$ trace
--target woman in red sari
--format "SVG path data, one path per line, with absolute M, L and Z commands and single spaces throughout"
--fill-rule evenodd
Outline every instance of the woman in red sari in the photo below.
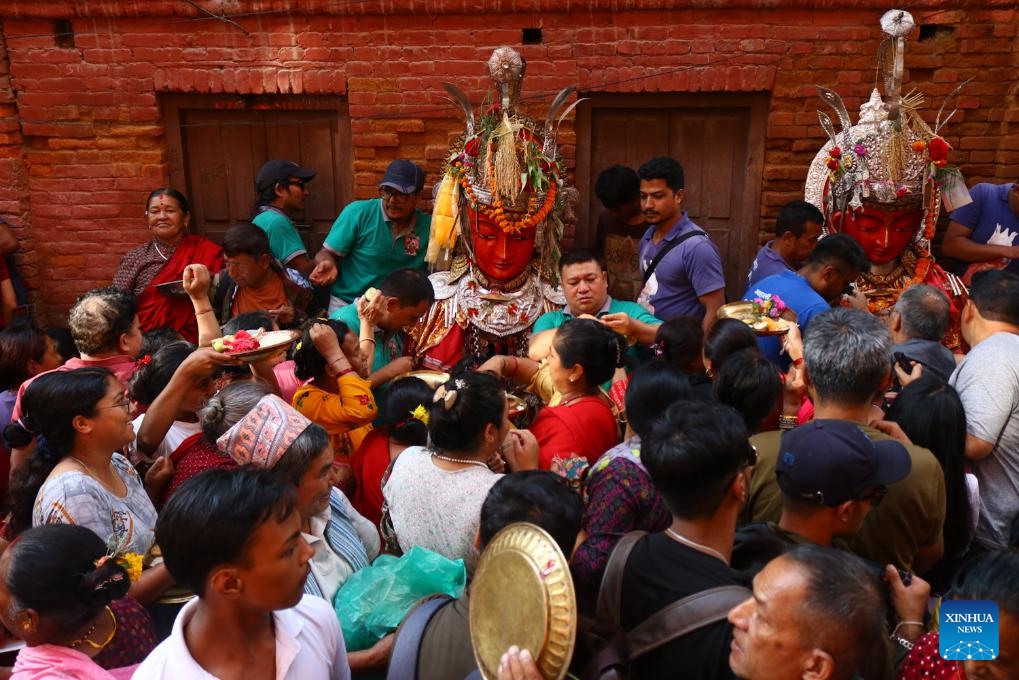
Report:
M 134 291 L 139 300 L 138 314 L 142 331 L 165 327 L 173 328 L 194 344 L 198 341 L 197 325 L 192 304 L 186 294 L 177 295 L 160 291 L 156 287 L 161 284 L 182 280 L 184 268 L 190 264 L 203 264 L 213 273 L 220 271 L 223 267 L 222 248 L 204 237 L 188 234 L 190 215 L 188 201 L 182 193 L 172 188 L 160 188 L 151 192 L 147 200 L 146 217 L 154 239 L 124 255 L 112 285 Z
M 548 357 L 540 363 L 523 357 L 495 356 L 478 369 L 490 370 L 527 386 L 528 390 L 538 395 L 546 403 L 528 429 L 534 434 L 539 446 L 539 468 L 556 472 L 573 481 L 582 479 L 589 465 L 620 440 L 619 428 L 608 398 L 599 388 L 600 384 L 610 379 L 617 368 L 622 366 L 627 347 L 626 339 L 596 319 L 576 318 L 561 325 L 554 336 Z

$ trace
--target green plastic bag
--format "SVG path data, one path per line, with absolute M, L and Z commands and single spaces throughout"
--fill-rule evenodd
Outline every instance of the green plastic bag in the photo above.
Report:
M 389 555 L 380 555 L 372 565 L 354 573 L 340 588 L 334 598 L 333 605 L 342 628 L 346 647 L 350 652 L 369 648 L 383 637 L 396 629 L 415 602 L 426 596 L 441 592 L 457 599 L 462 594 L 466 581 L 466 570 L 462 559 L 452 560 L 424 548 L 415 546 L 400 558 Z

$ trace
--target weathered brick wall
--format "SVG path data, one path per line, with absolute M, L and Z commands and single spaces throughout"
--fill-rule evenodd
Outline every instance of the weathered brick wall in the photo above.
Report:
M 23 242 L 23 261 L 45 309 L 58 316 L 83 289 L 108 282 L 123 252 L 146 239 L 142 201 L 146 190 L 168 180 L 168 153 L 158 100 L 161 94 L 193 93 L 347 95 L 353 138 L 352 168 L 358 197 L 371 195 L 385 165 L 396 156 L 421 159 L 432 181 L 460 120 L 443 97 L 441 81 L 456 82 L 478 103 L 490 86 L 482 64 L 496 45 L 515 45 L 528 60 L 527 95 L 540 115 L 552 92 L 573 83 L 584 93 L 770 92 L 760 212 L 763 233 L 784 201 L 801 196 L 807 165 L 823 141 L 814 83 L 836 88 L 854 113 L 872 88 L 880 33 L 876 22 L 888 4 L 871 0 L 848 0 L 819 10 L 809 1 L 736 0 L 729 2 L 646 0 L 459 0 L 411 0 L 407 3 L 258 0 L 199 1 L 211 13 L 229 15 L 236 25 L 209 17 L 186 3 L 167 0 L 94 0 L 84 4 L 51 0 L 8 0 L 3 9 L 0 82 L 9 77 L 11 88 L 0 88 L 0 214 L 14 223 Z M 909 43 L 906 85 L 929 94 L 925 117 L 932 120 L 942 98 L 962 80 L 974 78 L 958 102 L 959 111 L 944 132 L 968 178 L 1006 181 L 1019 175 L 1019 107 L 1016 103 L 1017 11 L 1005 0 L 972 3 L 928 0 L 910 4 L 917 23 L 928 28 L 922 41 L 914 30 Z M 571 164 L 577 138 L 568 120 L 559 139 Z M 71 20 L 74 43 L 54 37 L 54 18 Z M 542 28 L 543 44 L 520 46 L 522 28 Z

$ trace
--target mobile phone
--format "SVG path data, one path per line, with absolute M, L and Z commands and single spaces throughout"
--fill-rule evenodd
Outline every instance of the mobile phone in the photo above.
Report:
M 912 372 L 915 362 L 901 352 L 895 352 L 893 355 L 893 360 L 904 372 L 908 374 Z

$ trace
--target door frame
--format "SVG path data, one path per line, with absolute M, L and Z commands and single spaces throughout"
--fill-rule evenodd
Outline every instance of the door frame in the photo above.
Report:
M 759 248 L 765 143 L 770 92 L 750 93 L 581 93 L 587 100 L 578 106 L 575 125 L 577 142 L 576 149 L 575 184 L 581 192 L 582 199 L 578 206 L 578 228 L 574 241 L 590 243 L 595 231 L 594 217 L 589 209 L 594 196 L 583 197 L 595 176 L 591 163 L 593 113 L 595 109 L 664 109 L 737 108 L 750 110 L 745 181 L 741 210 L 745 224 L 730 226 L 742 231 L 737 259 L 743 272 L 748 269 Z

